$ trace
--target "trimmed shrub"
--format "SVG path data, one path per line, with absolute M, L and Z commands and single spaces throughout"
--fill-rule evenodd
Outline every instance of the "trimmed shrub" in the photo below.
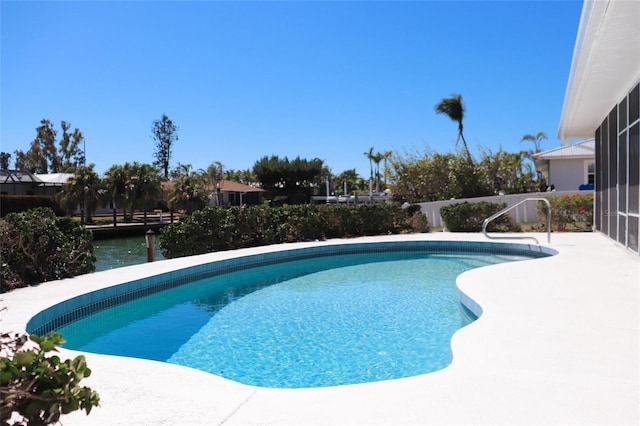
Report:
M 25 286 L 74 276 L 95 271 L 96 259 L 93 252 L 92 233 L 82 225 L 66 217 L 57 217 L 49 208 L 39 208 L 20 213 L 12 213 L 0 220 L 0 256 L 1 260 L 0 277 L 0 288 L 2 292 Z
M 345 205 L 340 204 L 302 205 L 285 205 L 281 207 L 257 206 L 234 207 L 227 209 L 208 207 L 183 218 L 178 222 L 167 226 L 161 230 L 159 240 L 164 256 L 170 258 L 226 250 L 272 244 L 359 236 L 396 234 L 404 232 L 426 232 L 428 225 L 426 218 L 418 209 L 404 209 L 398 205 L 385 203 L 371 205 L 367 204 Z
M 475 203 L 465 202 L 444 206 L 440 209 L 440 213 L 445 223 L 448 230 L 452 232 L 481 232 L 484 220 L 507 206 L 504 204 L 489 203 L 484 201 Z M 488 226 L 486 231 L 497 232 L 522 232 L 520 227 L 507 213 L 492 221 Z

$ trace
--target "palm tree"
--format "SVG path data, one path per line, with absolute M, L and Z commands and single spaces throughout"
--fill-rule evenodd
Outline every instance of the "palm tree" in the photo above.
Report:
M 382 154 L 384 162 L 384 167 L 383 174 L 384 178 L 385 186 L 387 185 L 388 177 L 388 167 L 387 163 L 393 152 L 388 150 L 383 152 Z
M 368 152 L 365 152 L 364 155 L 369 159 L 370 163 L 370 179 L 372 182 L 374 173 L 373 164 L 374 155 L 373 152 L 374 147 L 371 147 Z
M 532 151 L 527 151 L 527 155 L 530 156 L 535 153 L 541 152 L 541 142 L 543 139 L 547 139 L 545 132 L 540 131 L 535 135 L 527 134 L 522 137 L 520 142 L 528 141 L 533 142 L 535 149 L 535 151 L 531 152 Z
M 67 212 L 72 213 L 79 205 L 81 208 L 81 224 L 92 223 L 92 213 L 96 210 L 100 193 L 102 182 L 99 176 L 93 169 L 95 165 L 91 164 L 88 166 L 79 166 L 75 173 L 63 186 L 61 191 L 56 195 L 56 199 Z
M 187 174 L 183 174 L 174 179 L 173 184 L 173 189 L 170 196 L 169 204 L 172 209 L 184 210 L 187 215 L 192 213 L 197 210 L 205 207 L 209 200 L 209 196 L 203 184 L 202 176 L 195 172 Z
M 376 193 L 380 193 L 380 162 L 383 160 L 384 156 L 382 153 L 378 152 L 377 153 L 373 155 L 372 161 L 374 162 L 376 166 L 375 170 L 376 184 L 375 188 Z
M 135 161 L 131 166 L 127 188 L 129 192 L 128 197 L 131 201 L 132 208 L 139 208 L 143 210 L 145 228 L 147 223 L 147 211 L 158 203 L 162 195 L 160 171 L 150 164 L 141 164 Z
M 460 140 L 462 139 L 463 144 L 466 155 L 470 163 L 474 163 L 470 153 L 465 139 L 463 133 L 464 103 L 463 105 L 462 95 L 457 94 L 453 94 L 451 98 L 443 98 L 435 107 L 436 113 L 441 114 L 446 114 L 452 120 L 458 122 L 458 137 L 456 141 L 456 147 Z
M 112 203 L 113 219 L 113 226 L 117 227 L 117 208 L 120 207 L 123 209 L 123 216 L 126 216 L 126 204 L 127 174 L 127 170 L 128 162 L 125 166 L 119 165 L 113 165 L 105 174 L 104 182 Z

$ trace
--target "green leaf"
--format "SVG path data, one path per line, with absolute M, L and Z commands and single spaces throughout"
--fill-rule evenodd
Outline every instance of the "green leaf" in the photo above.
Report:
M 22 352 L 18 352 L 14 354 L 14 361 L 15 361 L 17 365 L 23 366 L 27 366 L 31 364 L 34 360 L 35 358 L 35 354 L 31 351 L 24 351 Z

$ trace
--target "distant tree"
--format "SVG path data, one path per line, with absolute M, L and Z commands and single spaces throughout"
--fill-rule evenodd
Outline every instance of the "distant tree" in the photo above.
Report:
M 373 164 L 374 154 L 373 152 L 374 148 L 370 147 L 369 151 L 363 153 L 369 159 L 370 167 L 370 182 L 372 182 L 374 177 L 374 169 Z
M 127 184 L 128 190 L 127 194 L 133 209 L 137 208 L 142 210 L 144 215 L 144 224 L 147 225 L 147 212 L 155 207 L 162 196 L 161 177 L 157 168 L 149 164 L 134 162 L 130 167 L 128 171 L 128 180 Z
M 452 120 L 458 122 L 458 137 L 456 141 L 456 147 L 461 139 L 464 147 L 464 151 L 469 162 L 473 164 L 473 159 L 468 148 L 466 141 L 463 134 L 463 123 L 465 108 L 463 102 L 462 96 L 458 94 L 453 94 L 451 98 L 444 98 L 434 107 L 437 114 L 445 114 Z
M 174 142 L 178 140 L 178 136 L 177 132 L 178 128 L 168 117 L 166 114 L 163 114 L 161 119 L 153 121 L 152 126 L 152 137 L 156 142 L 156 149 L 155 156 L 156 160 L 153 164 L 159 168 L 162 172 L 164 179 L 169 179 L 169 169 L 173 146 Z
M 61 127 L 63 131 L 62 137 L 59 143 L 59 148 L 60 172 L 73 172 L 75 168 L 86 163 L 85 153 L 83 149 L 80 148 L 80 144 L 84 142 L 84 137 L 82 133 L 78 128 L 74 129 L 73 133 L 67 133 L 70 128 L 70 123 L 61 120 Z
M 11 154 L 6 152 L 0 152 L 0 170 L 5 170 L 9 169 L 9 163 L 11 156 Z
M 179 210 L 183 210 L 187 215 L 191 214 L 195 211 L 203 208 L 208 204 L 209 198 L 209 193 L 205 188 L 203 176 L 196 172 L 192 172 L 179 175 L 173 181 L 173 188 L 169 197 L 169 205 L 172 209 Z
M 105 174 L 104 182 L 106 191 L 109 195 L 112 204 L 113 222 L 113 226 L 117 227 L 117 208 L 121 208 L 123 211 L 123 216 L 126 216 L 126 206 L 127 184 L 127 167 L 120 165 L 114 165 L 109 168 Z
M 79 166 L 84 164 L 85 160 L 85 155 L 80 145 L 84 138 L 80 130 L 76 128 L 73 133 L 67 133 L 70 128 L 70 123 L 61 120 L 61 126 L 63 130 L 62 139 L 58 142 L 59 148 L 56 140 L 57 132 L 49 120 L 43 119 L 40 126 L 36 128 L 37 133 L 36 137 L 31 143 L 30 149 L 26 152 L 19 150 L 15 150 L 16 158 L 16 169 L 25 170 L 35 173 L 49 173 L 72 172 Z
M 388 180 L 389 169 L 388 168 L 388 162 L 393 153 L 393 152 L 389 150 L 382 152 L 382 158 L 384 162 L 384 167 L 383 174 L 385 186 L 387 184 Z
M 251 169 L 238 170 L 230 169 L 225 169 L 223 172 L 223 179 L 245 184 L 247 185 L 256 186 L 258 185 L 258 180 L 257 178 Z
M 372 159 L 375 164 L 375 192 L 378 193 L 380 192 L 380 163 L 383 159 L 384 158 L 382 153 L 378 152 L 376 153 L 375 153 Z
M 541 143 L 543 139 L 546 140 L 547 138 L 545 132 L 540 131 L 535 135 L 527 134 L 522 137 L 520 142 L 532 142 L 534 145 L 534 150 L 532 151 L 530 150 L 526 151 L 526 155 L 530 158 L 533 154 L 541 152 Z
M 302 159 L 298 157 L 290 161 L 286 156 L 283 160 L 276 156 L 269 157 L 265 156 L 254 164 L 253 171 L 260 183 L 262 188 L 266 190 L 275 204 L 294 204 L 307 203 L 316 190 L 319 182 L 321 181 L 323 166 L 323 161 L 317 158 L 310 160 Z
M 364 153 L 370 161 L 371 179 L 373 180 L 375 175 L 375 192 L 378 193 L 380 192 L 380 162 L 385 158 L 385 154 L 379 152 L 373 153 L 373 147 L 371 147 L 369 151 Z M 375 168 L 373 167 L 375 163 Z
M 81 223 L 92 223 L 92 215 L 96 210 L 98 205 L 98 201 L 101 197 L 102 181 L 99 176 L 94 170 L 95 165 L 91 164 L 88 166 L 82 166 L 78 167 L 74 174 L 63 186 L 61 191 L 56 195 L 56 199 L 61 206 L 69 213 L 73 213 L 79 205 L 81 209 Z
M 341 194 L 344 190 L 345 182 L 347 187 L 347 192 L 352 192 L 363 188 L 359 187 L 359 181 L 361 180 L 355 169 L 348 169 L 339 174 L 332 177 L 332 187 L 336 189 Z
M 172 180 L 176 179 L 182 175 L 191 173 L 191 172 L 193 168 L 192 164 L 188 164 L 178 163 L 178 164 L 174 169 L 170 171 L 170 177 Z

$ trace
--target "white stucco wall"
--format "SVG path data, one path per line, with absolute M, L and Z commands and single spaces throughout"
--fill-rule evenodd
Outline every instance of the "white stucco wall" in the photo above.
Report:
M 586 183 L 585 159 L 568 159 L 566 160 L 560 159 L 550 161 L 548 183 L 550 185 L 554 185 L 556 191 L 577 191 L 581 185 Z

